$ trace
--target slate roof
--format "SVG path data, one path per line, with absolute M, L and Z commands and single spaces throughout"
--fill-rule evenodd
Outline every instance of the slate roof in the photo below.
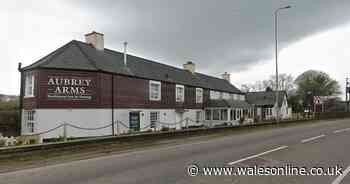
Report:
M 261 92 L 250 92 L 246 93 L 246 99 L 248 103 L 258 106 L 262 106 L 267 105 L 271 106 L 275 105 L 276 99 L 276 92 L 274 91 L 263 91 Z M 283 106 L 282 105 L 283 100 L 286 95 L 286 92 L 284 91 L 279 91 L 279 106 Z
M 228 99 L 217 99 L 213 100 L 209 100 L 208 107 L 214 107 L 212 108 L 219 107 L 223 107 L 240 108 L 252 108 L 253 106 L 249 104 L 245 101 L 236 100 Z
M 128 54 L 127 57 L 127 67 L 124 66 L 123 57 L 123 53 L 108 49 L 100 50 L 95 49 L 92 45 L 83 42 L 72 40 L 72 41 L 58 49 L 36 62 L 28 66 L 23 68 L 24 71 L 39 68 L 62 69 L 77 70 L 94 71 L 107 72 L 143 78 L 154 80 L 170 82 L 222 91 L 243 94 L 240 90 L 226 80 L 199 73 L 192 74 L 191 72 L 178 68 Z

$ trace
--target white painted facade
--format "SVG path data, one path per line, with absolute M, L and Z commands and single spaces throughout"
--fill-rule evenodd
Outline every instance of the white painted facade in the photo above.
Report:
M 262 117 L 262 113 L 265 113 L 265 120 L 272 120 L 276 118 L 277 116 L 277 111 L 276 104 L 271 108 L 264 108 L 258 107 L 257 110 L 257 115 L 258 117 Z M 285 95 L 282 104 L 282 105 L 279 110 L 280 110 L 279 113 L 281 119 L 288 119 L 292 117 L 292 110 L 288 105 L 287 97 Z M 264 111 L 266 112 L 263 112 Z
M 29 121 L 28 120 L 26 115 L 28 111 L 23 110 L 22 127 L 21 135 L 30 135 L 44 132 L 66 123 L 72 124 L 72 125 L 84 128 L 94 128 L 103 127 L 110 124 L 112 120 L 111 115 L 111 109 L 34 109 L 33 120 Z M 166 127 L 180 129 L 187 126 L 198 126 L 202 125 L 204 118 L 204 111 L 201 109 L 185 109 L 183 113 L 178 112 L 174 109 L 114 109 L 114 116 L 115 122 L 115 133 L 123 134 L 129 132 L 129 112 L 140 112 L 140 131 L 159 130 L 164 126 Z M 67 137 L 82 137 L 101 136 L 112 135 L 112 126 L 103 129 L 95 130 L 83 130 L 67 126 L 66 127 L 66 131 Z M 41 138 L 57 138 L 64 135 L 64 128 L 62 127 L 50 132 L 41 135 Z M 156 123 L 156 128 L 150 128 L 151 121 L 150 114 L 152 112 L 159 112 L 159 123 Z M 27 125 L 34 123 L 33 127 Z

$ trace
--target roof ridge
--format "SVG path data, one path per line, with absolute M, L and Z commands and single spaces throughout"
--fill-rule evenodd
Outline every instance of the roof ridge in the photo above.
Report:
M 151 60 L 143 57 L 137 56 L 131 54 L 127 54 L 127 56 L 129 56 L 144 60 L 144 61 L 156 64 L 162 65 L 168 67 L 170 67 L 176 69 L 176 70 L 185 71 L 185 70 L 178 67 L 167 64 L 162 63 L 157 61 Z M 227 81 L 226 80 L 221 78 L 210 75 L 204 74 L 205 73 L 195 72 L 195 74 L 198 74 L 210 77 L 217 79 L 223 80 Z M 119 54 L 123 54 L 123 53 L 118 51 L 107 48 L 103 48 L 106 50 L 110 52 L 113 52 Z M 90 45 L 86 43 L 81 41 L 76 41 L 83 44 Z
M 84 56 L 96 70 L 100 70 L 97 66 L 95 61 L 92 60 L 83 50 L 80 46 L 79 43 L 76 43 L 79 41 L 73 40 L 75 45 L 77 46 L 80 51 Z

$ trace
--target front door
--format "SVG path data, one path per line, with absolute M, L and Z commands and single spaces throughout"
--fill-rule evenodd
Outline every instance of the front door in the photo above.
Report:
M 135 131 L 140 131 L 140 112 L 130 112 L 129 115 L 129 129 Z

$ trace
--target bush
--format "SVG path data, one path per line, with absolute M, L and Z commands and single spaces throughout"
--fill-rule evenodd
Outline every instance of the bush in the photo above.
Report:
M 16 110 L 18 109 L 18 102 L 16 101 L 12 101 L 4 102 L 0 101 L 0 109 L 1 111 Z
M 6 140 L 4 139 L 0 139 L 0 147 L 4 147 L 6 143 Z
M 161 129 L 161 131 L 169 131 L 170 130 L 169 127 L 167 127 L 163 126 Z
M 239 120 L 239 124 L 242 125 L 243 125 L 243 124 L 245 120 L 244 116 L 243 118 L 242 116 Z

